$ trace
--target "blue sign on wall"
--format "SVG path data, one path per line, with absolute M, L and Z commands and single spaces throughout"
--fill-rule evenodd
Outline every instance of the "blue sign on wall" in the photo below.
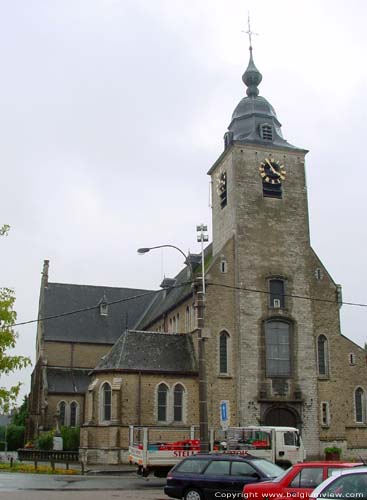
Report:
M 223 401 L 220 403 L 221 415 L 221 421 L 225 422 L 226 421 L 228 420 L 228 403 L 227 401 Z

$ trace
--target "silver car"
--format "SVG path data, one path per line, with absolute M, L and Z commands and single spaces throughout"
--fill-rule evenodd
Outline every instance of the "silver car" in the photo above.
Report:
M 351 468 L 333 472 L 333 474 L 319 485 L 310 495 L 310 500 L 334 500 L 338 499 L 342 500 L 346 499 L 363 500 L 367 499 L 367 466 Z

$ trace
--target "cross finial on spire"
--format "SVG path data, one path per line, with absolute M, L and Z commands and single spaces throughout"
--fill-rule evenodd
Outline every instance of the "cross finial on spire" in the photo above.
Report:
M 262 75 L 261 74 L 256 67 L 253 60 L 252 51 L 252 35 L 259 35 L 251 31 L 250 20 L 250 16 L 248 13 L 248 30 L 244 33 L 248 34 L 250 46 L 249 48 L 250 52 L 250 58 L 247 69 L 242 77 L 243 81 L 248 88 L 247 88 L 246 92 L 249 97 L 254 97 L 258 96 L 259 92 L 258 88 L 257 88 L 260 83 L 262 79 Z
M 248 11 L 248 30 L 244 32 L 247 34 L 248 34 L 249 40 L 249 48 L 251 52 L 252 50 L 252 35 L 257 35 L 259 34 L 251 31 L 250 20 L 250 15 Z

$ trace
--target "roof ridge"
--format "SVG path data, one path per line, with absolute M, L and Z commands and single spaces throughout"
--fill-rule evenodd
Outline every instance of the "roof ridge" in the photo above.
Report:
M 150 330 L 140 330 L 128 329 L 127 332 L 142 333 L 147 333 L 157 335 L 163 335 L 168 336 L 166 335 L 177 336 L 185 336 L 188 334 L 185 332 L 162 332 L 161 330 L 161 332 Z
M 103 285 L 92 285 L 86 284 L 68 283 L 52 282 L 48 282 L 48 287 L 51 285 L 65 286 L 82 287 L 96 288 L 105 289 L 126 290 L 138 291 L 147 292 L 153 292 L 157 290 L 149 289 L 136 288 L 126 287 L 122 287 Z

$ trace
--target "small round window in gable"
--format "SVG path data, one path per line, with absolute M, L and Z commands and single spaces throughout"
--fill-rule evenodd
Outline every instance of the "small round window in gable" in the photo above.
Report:
M 323 278 L 323 273 L 322 269 L 318 268 L 315 271 L 315 276 L 318 281 L 321 281 Z

